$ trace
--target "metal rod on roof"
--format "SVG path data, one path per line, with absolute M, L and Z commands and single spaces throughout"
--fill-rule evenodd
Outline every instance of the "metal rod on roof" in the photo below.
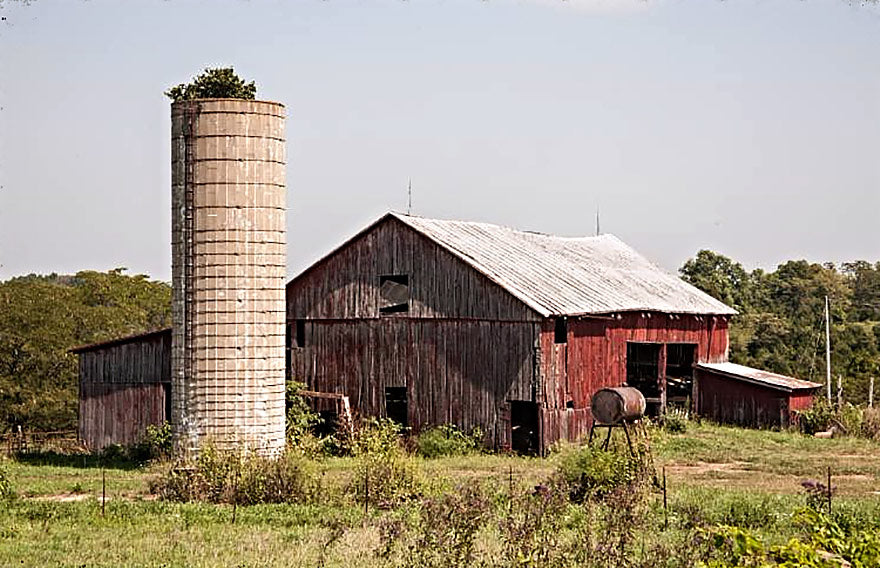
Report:
M 600 236 L 600 223 L 599 208 L 597 204 L 596 215 L 596 236 Z
M 411 215 L 412 194 L 412 190 L 411 177 L 408 181 L 408 198 L 407 211 L 407 215 Z
M 827 400 L 830 406 L 832 400 L 832 389 L 831 366 L 830 330 L 830 320 L 829 299 L 827 295 L 825 297 L 825 318 L 826 352 L 826 376 L 827 396 Z

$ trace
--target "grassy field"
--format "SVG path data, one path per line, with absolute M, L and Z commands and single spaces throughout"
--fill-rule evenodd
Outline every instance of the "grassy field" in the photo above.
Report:
M 325 496 L 307 505 L 260 505 L 234 509 L 229 505 L 183 504 L 159 501 L 150 492 L 150 478 L 156 475 L 156 467 L 102 466 L 97 458 L 78 456 L 48 456 L 1 461 L 19 497 L 0 508 L 0 566 L 348 566 L 407 565 L 382 553 L 389 525 L 411 514 L 411 507 L 366 511 L 345 489 L 352 479 L 352 459 L 332 458 L 317 463 Z M 691 425 L 684 435 L 653 431 L 651 440 L 656 467 L 667 474 L 669 509 L 664 513 L 658 490 L 649 497 L 639 538 L 649 541 L 682 539 L 693 524 L 722 523 L 748 527 L 772 540 L 784 540 L 796 532 L 791 523 L 792 513 L 806 502 L 800 482 L 806 479 L 824 479 L 830 466 L 837 490 L 832 507 L 857 524 L 880 525 L 880 444 L 858 439 L 819 440 L 792 433 L 744 430 L 708 425 Z M 478 455 L 416 460 L 423 476 L 439 494 L 477 485 L 524 493 L 553 474 L 559 459 L 555 454 L 545 459 L 490 455 Z M 478 555 L 491 565 L 498 551 L 491 525 L 477 537 Z M 101 510 L 102 478 L 106 480 L 107 500 L 103 516 Z

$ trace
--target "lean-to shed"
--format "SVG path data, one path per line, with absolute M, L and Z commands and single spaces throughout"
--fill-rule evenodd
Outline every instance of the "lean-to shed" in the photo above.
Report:
M 696 389 L 695 407 L 699 415 L 717 422 L 756 427 L 786 427 L 797 420 L 797 412 L 810 408 L 815 392 L 823 385 L 728 362 L 716 363 L 701 363 L 696 366 Z
M 78 347 L 70 351 L 79 355 L 80 383 L 79 408 L 79 437 L 89 450 L 98 450 L 112 444 L 130 444 L 140 441 L 148 426 L 161 424 L 170 418 L 171 358 L 171 328 Z
M 541 453 L 556 440 L 580 438 L 591 426 L 590 397 L 599 388 L 626 384 L 640 389 L 648 401 L 649 412 L 659 413 L 670 403 L 686 404 L 693 395 L 693 364 L 726 362 L 728 347 L 728 319 L 736 311 L 648 261 L 613 235 L 572 238 L 527 232 L 485 223 L 431 219 L 390 213 L 371 224 L 287 284 L 288 368 L 291 376 L 312 390 L 348 395 L 354 411 L 363 416 L 387 416 L 416 431 L 431 425 L 451 423 L 466 429 L 480 427 L 489 446 Z

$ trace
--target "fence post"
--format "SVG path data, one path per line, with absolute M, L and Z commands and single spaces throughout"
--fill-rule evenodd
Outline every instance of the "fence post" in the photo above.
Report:
M 874 382 L 874 376 L 870 377 L 869 385 L 868 398 L 868 407 L 873 409 Z
M 664 530 L 668 529 L 668 516 L 667 493 L 667 482 L 665 466 L 663 466 L 662 471 L 662 484 L 663 498 L 664 520 Z

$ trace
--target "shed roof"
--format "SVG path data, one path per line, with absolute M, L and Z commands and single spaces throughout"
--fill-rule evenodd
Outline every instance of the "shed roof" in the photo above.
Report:
M 390 212 L 387 216 L 393 217 L 435 242 L 483 274 L 543 316 L 600 314 L 627 311 L 652 311 L 673 313 L 733 315 L 735 310 L 652 263 L 613 235 L 590 237 L 563 237 L 524 231 L 486 223 L 432 219 Z
M 172 331 L 171 327 L 151 331 L 117 338 L 109 340 L 79 346 L 71 348 L 69 352 L 75 354 L 103 349 L 129 343 L 151 339 L 159 337 L 163 335 L 170 335 Z
M 788 392 L 799 390 L 810 390 L 820 388 L 821 384 L 753 368 L 729 362 L 721 363 L 699 363 L 696 368 L 702 369 L 731 378 L 748 382 L 771 388 Z

